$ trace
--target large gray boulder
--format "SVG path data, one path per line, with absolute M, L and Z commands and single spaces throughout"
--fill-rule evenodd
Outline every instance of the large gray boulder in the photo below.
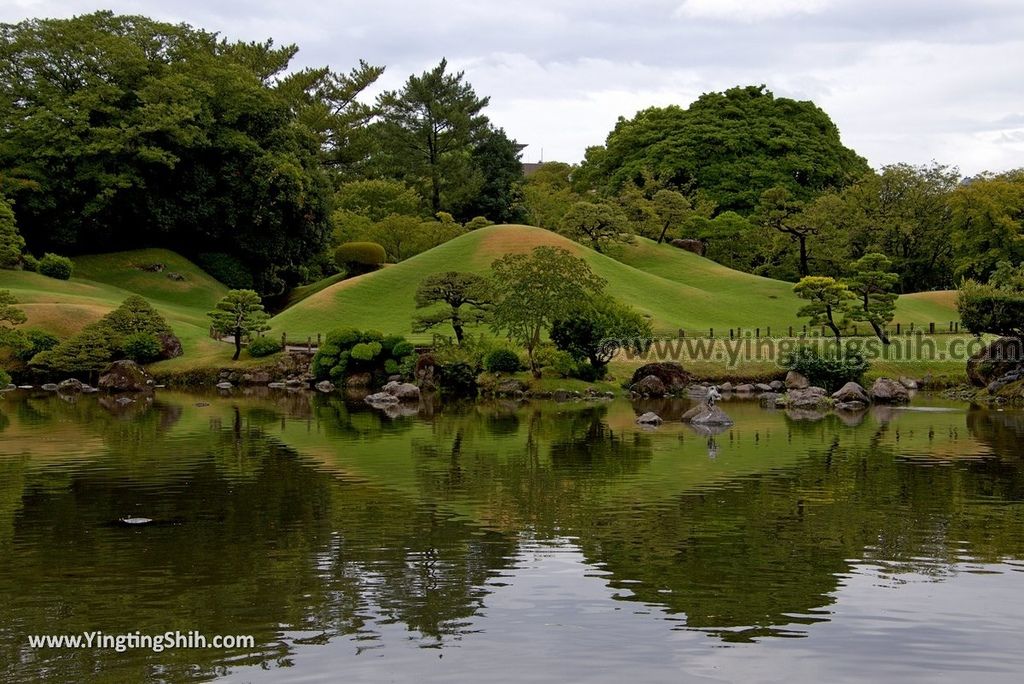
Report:
M 112 363 L 101 373 L 98 383 L 98 388 L 110 391 L 129 392 L 147 392 L 153 389 L 154 381 L 142 366 L 132 360 L 120 360 Z
M 635 371 L 630 382 L 631 386 L 652 375 L 659 379 L 664 386 L 666 392 L 674 394 L 684 392 L 693 381 L 692 377 L 680 364 L 672 362 L 659 362 L 646 364 Z
M 315 389 L 323 393 L 330 393 L 336 390 L 335 385 L 328 380 L 324 380 L 317 383 Z
M 372 406 L 378 407 L 382 407 L 390 405 L 394 405 L 400 403 L 396 397 L 386 391 L 367 395 L 364 400 Z
M 637 418 L 635 422 L 641 425 L 659 425 L 663 423 L 663 419 L 657 414 L 653 412 L 646 412 Z
M 420 400 L 421 392 L 419 387 L 413 384 L 409 383 L 389 382 L 383 390 L 402 402 L 417 402 Z
M 786 389 L 806 389 L 810 387 L 810 381 L 805 376 L 798 372 L 792 370 L 787 373 L 784 383 Z
M 859 384 L 855 382 L 848 382 L 841 388 L 830 396 L 839 403 L 858 402 L 865 404 L 870 403 L 870 398 L 867 391 Z
M 871 399 L 877 403 L 886 404 L 897 404 L 908 403 L 910 399 L 909 391 L 899 382 L 890 378 L 878 378 L 872 386 L 870 393 Z
M 826 409 L 831 407 L 832 402 L 824 388 L 816 387 L 808 387 L 803 389 L 791 389 L 786 396 L 786 403 L 787 407 L 792 409 L 813 410 L 819 410 Z
M 80 381 L 74 378 L 68 378 L 57 384 L 57 391 L 65 394 L 82 392 L 85 385 Z
M 663 397 L 668 393 L 668 389 L 662 380 L 655 375 L 647 375 L 631 386 L 631 390 L 636 393 L 644 396 L 655 397 Z

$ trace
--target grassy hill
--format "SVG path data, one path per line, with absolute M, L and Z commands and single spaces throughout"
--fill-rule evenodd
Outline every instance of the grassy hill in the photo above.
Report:
M 130 295 L 138 294 L 150 301 L 165 317 L 181 339 L 185 350 L 185 357 L 161 363 L 172 366 L 230 359 L 230 348 L 208 338 L 209 321 L 206 314 L 226 292 L 227 288 L 186 259 L 169 250 L 146 249 L 131 251 L 75 258 L 75 277 L 65 282 L 34 273 L 18 271 L 0 271 L 0 288 L 11 290 L 28 317 L 25 328 L 40 328 L 62 336 L 71 335 L 115 308 Z M 158 273 L 143 268 L 161 263 L 165 268 Z M 173 273 L 182 276 L 184 280 L 175 280 L 168 276 Z
M 271 320 L 275 331 L 301 338 L 344 326 L 376 329 L 386 333 L 410 335 L 414 309 L 413 296 L 417 286 L 428 274 L 449 270 L 487 272 L 492 261 L 507 253 L 526 252 L 539 245 L 561 246 L 586 260 L 593 270 L 608 281 L 607 292 L 650 317 L 655 330 L 665 334 L 680 328 L 705 335 L 711 327 L 718 333 L 733 328 L 772 327 L 775 332 L 802 325 L 795 313 L 801 304 L 792 292 L 792 284 L 736 271 L 686 251 L 641 238 L 612 259 L 544 229 L 507 224 L 477 230 L 389 268 L 334 284 L 315 292 Z M 899 298 L 897 320 L 905 324 L 947 323 L 957 318 L 951 293 L 928 293 Z

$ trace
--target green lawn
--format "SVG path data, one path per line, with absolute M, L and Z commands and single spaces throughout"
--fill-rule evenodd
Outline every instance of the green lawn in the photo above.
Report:
M 414 312 L 413 295 L 418 284 L 429 274 L 449 270 L 487 272 L 492 261 L 506 253 L 527 251 L 540 244 L 560 245 L 585 259 L 596 273 L 607 280 L 607 292 L 648 316 L 657 332 L 664 334 L 683 328 L 691 334 L 706 334 L 713 327 L 717 334 L 728 334 L 728 328 L 771 328 L 777 334 L 791 326 L 800 329 L 804 323 L 795 315 L 801 303 L 792 292 L 792 284 L 738 272 L 691 253 L 641 238 L 612 258 L 593 251 L 546 230 L 524 226 L 494 226 L 472 232 L 391 267 L 332 285 L 311 295 L 272 319 L 275 335 L 283 332 L 300 339 L 340 327 L 373 328 L 386 333 L 410 335 Z M 952 293 L 942 292 L 900 297 L 896 320 L 921 326 L 933 321 L 943 326 L 957 318 Z M 429 335 L 415 336 L 415 340 L 429 340 Z

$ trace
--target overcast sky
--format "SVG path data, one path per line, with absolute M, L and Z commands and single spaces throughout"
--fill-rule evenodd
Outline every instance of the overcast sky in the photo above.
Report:
M 529 144 L 523 161 L 552 160 L 579 161 L 588 145 L 601 144 L 617 118 L 651 105 L 686 104 L 704 92 L 763 82 L 778 95 L 813 100 L 827 111 L 840 128 L 844 141 L 876 166 L 899 161 L 925 163 L 934 160 L 959 166 L 966 173 L 1024 167 L 1024 2 L 1016 0 L 550 0 L 493 2 L 489 0 L 374 0 L 357 2 L 330 0 L 145 0 L 134 2 L 107 0 L 105 8 L 193 24 L 232 38 L 299 44 L 301 65 L 328 65 L 346 71 L 361 58 L 388 67 L 381 86 L 395 88 L 411 73 L 424 71 L 445 56 L 455 68 L 463 69 L 479 94 L 492 96 L 488 116 L 521 142 Z M 66 16 L 97 10 L 97 5 L 79 0 L 2 0 L 0 20 L 8 22 L 35 16 Z

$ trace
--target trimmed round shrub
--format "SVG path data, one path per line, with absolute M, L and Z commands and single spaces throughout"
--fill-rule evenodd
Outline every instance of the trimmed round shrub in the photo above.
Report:
M 235 257 L 225 253 L 203 253 L 198 255 L 197 261 L 201 268 L 214 278 L 232 289 L 253 289 L 254 285 L 253 276 L 247 267 Z
M 476 372 L 470 364 L 463 362 L 456 362 L 442 365 L 439 369 L 439 381 L 442 391 L 449 394 L 460 396 L 470 396 L 476 393 Z
M 494 223 L 485 217 L 481 216 L 475 216 L 463 226 L 470 231 L 494 225 Z
M 140 332 L 131 334 L 125 337 L 121 344 L 120 350 L 125 357 L 139 363 L 147 363 L 158 359 L 162 351 L 162 345 L 160 339 L 155 335 L 151 333 Z
M 59 339 L 55 336 L 42 330 L 34 329 L 24 331 L 26 346 L 18 350 L 17 357 L 22 361 L 28 363 L 36 354 L 53 349 L 59 344 Z
M 487 371 L 494 373 L 513 373 L 518 372 L 521 368 L 520 360 L 517 354 L 511 350 L 500 348 L 491 351 L 486 356 L 484 360 L 484 366 Z
M 268 356 L 280 352 L 282 349 L 280 342 L 270 337 L 258 337 L 249 342 L 248 349 L 250 356 L 259 358 Z
M 394 359 L 389 359 L 385 361 L 384 368 L 385 373 L 390 376 L 391 375 L 400 374 L 400 367 L 398 362 Z
M 367 343 L 360 343 L 353 346 L 350 353 L 352 359 L 364 362 L 369 362 L 376 358 L 382 351 L 382 346 L 380 342 L 369 342 Z
M 352 274 L 358 274 L 375 270 L 384 264 L 386 259 L 386 252 L 383 246 L 374 242 L 351 242 L 340 245 L 335 251 L 335 261 L 338 266 L 345 269 Z
M 31 272 L 38 272 L 39 261 L 36 257 L 29 253 L 25 253 L 22 257 L 22 262 L 23 270 Z
M 37 270 L 40 274 L 53 278 L 63 280 L 68 280 L 72 275 L 74 267 L 73 263 L 69 258 L 51 253 L 46 253 L 38 263 Z
M 415 352 L 415 347 L 410 343 L 404 340 L 392 347 L 391 354 L 394 359 L 401 359 Z

